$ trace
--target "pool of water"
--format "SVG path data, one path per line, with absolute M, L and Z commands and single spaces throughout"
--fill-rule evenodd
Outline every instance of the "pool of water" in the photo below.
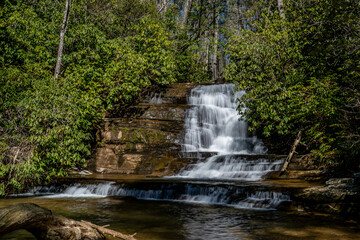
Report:
M 243 239 L 250 240 L 259 240 L 312 239 L 321 240 L 342 239 L 340 240 L 360 239 L 360 227 L 356 222 L 348 221 L 326 215 L 318 215 L 300 212 L 294 212 L 274 210 L 251 210 L 222 206 L 217 206 L 205 204 L 194 204 L 164 201 L 151 201 L 131 199 L 124 199 L 117 197 L 89 198 L 55 198 L 30 197 L 26 198 L 4 199 L 0 200 L 0 208 L 18 203 L 31 202 L 50 209 L 54 212 L 78 220 L 87 220 L 99 225 L 110 225 L 110 228 L 128 234 L 136 234 L 137 240 L 173 240 L 208 240 L 212 239 L 231 240 Z M 16 231 L 0 238 L 4 240 L 14 239 L 36 239 L 26 231 Z

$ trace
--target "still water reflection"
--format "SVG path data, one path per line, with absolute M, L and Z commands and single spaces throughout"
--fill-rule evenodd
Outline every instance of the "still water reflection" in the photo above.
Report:
M 189 204 L 176 202 L 148 201 L 111 197 L 103 198 L 66 198 L 62 199 L 32 197 L 28 198 L 5 199 L 0 200 L 0 207 L 25 202 L 32 202 L 50 209 L 55 212 L 77 220 L 88 220 L 100 225 L 110 224 L 110 228 L 129 234 L 137 233 L 137 239 L 158 240 L 176 239 L 201 240 L 219 239 L 224 240 L 254 240 L 262 239 L 266 240 L 303 239 L 329 240 L 334 239 L 360 239 L 360 227 L 356 223 L 343 221 L 326 216 L 305 215 L 300 213 L 277 211 L 246 210 L 220 206 Z M 18 231 L 2 237 L 1 239 L 35 239 L 25 231 Z

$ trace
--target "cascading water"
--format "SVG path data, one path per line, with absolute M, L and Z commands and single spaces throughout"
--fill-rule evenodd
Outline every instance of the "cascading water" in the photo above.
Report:
M 265 158 L 261 158 L 257 160 L 248 161 L 244 155 L 251 154 L 264 154 L 266 149 L 262 142 L 255 137 L 249 137 L 247 128 L 247 124 L 244 120 L 239 121 L 240 116 L 238 115 L 236 99 L 245 94 L 245 91 L 238 91 L 234 93 L 235 89 L 235 84 L 223 84 L 219 85 L 199 86 L 192 90 L 188 100 L 189 104 L 193 106 L 187 113 L 185 121 L 185 135 L 183 149 L 183 153 L 204 152 L 216 152 L 218 155 L 210 157 L 204 162 L 199 162 L 190 169 L 183 170 L 175 177 L 188 178 L 209 178 L 247 180 L 258 180 L 262 178 L 271 171 L 278 170 L 282 161 L 283 160 L 271 161 Z
M 150 100 L 149 103 L 155 104 L 159 104 L 163 103 L 162 98 L 162 94 L 160 93 L 161 94 L 156 93 Z
M 39 196 L 43 198 L 99 198 L 115 196 L 128 197 L 145 200 L 153 200 L 170 201 L 203 204 L 223 205 L 238 208 L 267 209 L 275 209 L 279 204 L 290 200 L 289 196 L 280 192 L 274 192 L 266 190 L 261 190 L 255 189 L 250 186 L 242 186 L 222 184 L 193 183 L 145 182 L 117 184 L 113 182 L 98 184 L 75 184 L 71 186 L 63 187 L 39 187 L 26 194 L 31 195 Z
M 200 162 L 196 164 L 193 168 L 187 170 L 183 170 L 179 175 L 181 177 L 206 179 L 207 178 L 232 179 L 252 181 L 261 180 L 267 173 L 274 171 L 279 170 L 280 165 L 284 160 L 275 160 L 271 161 L 265 158 L 260 158 L 255 160 L 251 160 L 247 159 L 245 155 L 230 155 L 219 155 L 213 156 L 209 158 L 204 162 Z
M 235 153 L 242 154 L 264 154 L 265 148 L 261 141 L 254 137 L 248 137 L 247 124 L 245 121 L 239 121 L 240 116 L 238 115 L 237 108 L 236 99 L 245 94 L 245 91 L 239 91 L 234 94 L 235 88 L 235 84 L 223 84 L 221 85 L 198 86 L 192 90 L 188 99 L 189 104 L 193 106 L 187 113 L 185 121 L 185 136 L 183 148 L 183 152 L 192 152 L 196 151 L 203 152 L 217 152 L 223 154 Z

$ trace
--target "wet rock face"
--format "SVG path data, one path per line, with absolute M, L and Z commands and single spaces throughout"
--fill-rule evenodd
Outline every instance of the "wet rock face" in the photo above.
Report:
M 181 84 L 173 84 L 162 93 L 153 94 L 154 96 L 150 96 L 141 103 L 133 107 L 137 113 L 133 118 L 109 118 L 105 119 L 102 129 L 98 134 L 98 139 L 101 143 L 101 146 L 97 148 L 94 163 L 90 164 L 94 166 L 93 170 L 100 173 L 133 174 L 170 174 L 180 168 L 179 165 L 184 165 L 179 159 L 178 154 L 181 148 L 180 144 L 184 122 L 185 112 L 188 107 L 186 104 L 186 98 L 189 92 L 194 86 L 194 84 L 185 83 Z
M 300 202 L 304 203 L 305 207 L 321 212 L 348 215 L 353 215 L 360 218 L 360 183 L 359 178 L 337 178 L 335 179 L 331 179 L 327 181 L 325 186 L 319 186 L 305 189 L 300 193 L 296 195 L 296 200 Z
M 184 112 L 187 106 L 185 105 L 164 104 L 157 104 L 152 106 L 140 117 L 143 119 L 161 120 L 176 121 L 183 121 L 184 119 Z

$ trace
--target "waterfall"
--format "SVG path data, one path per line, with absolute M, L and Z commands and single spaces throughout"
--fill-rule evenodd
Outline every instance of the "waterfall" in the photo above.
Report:
M 75 184 L 71 186 L 63 187 L 38 187 L 26 195 L 36 195 L 42 198 L 86 198 L 121 197 L 131 197 L 142 200 L 156 200 L 203 204 L 221 205 L 238 208 L 264 209 L 273 210 L 283 202 L 290 201 L 290 197 L 280 192 L 275 192 L 267 190 L 261 190 L 247 186 L 225 185 L 220 185 L 205 183 L 172 183 L 166 182 L 152 183 L 154 182 L 127 183 L 117 184 L 113 182 L 98 184 Z
M 223 85 L 199 86 L 193 89 L 188 99 L 191 108 L 187 110 L 185 122 L 185 134 L 182 151 L 185 157 L 197 158 L 198 162 L 188 166 L 177 175 L 154 181 L 144 180 L 119 183 L 111 182 L 92 184 L 74 184 L 70 186 L 48 187 L 39 187 L 25 194 L 24 196 L 36 196 L 48 198 L 93 198 L 116 197 L 127 197 L 145 200 L 169 201 L 202 204 L 220 205 L 238 208 L 253 209 L 276 209 L 281 203 L 290 201 L 290 197 L 277 188 L 273 188 L 266 183 L 237 181 L 233 180 L 256 181 L 262 179 L 270 172 L 279 170 L 281 164 L 284 160 L 264 154 L 267 150 L 261 141 L 247 132 L 247 123 L 243 120 L 239 120 L 236 99 L 244 95 L 245 91 L 234 91 L 236 87 L 232 84 L 221 84 Z M 156 95 L 151 101 L 155 103 L 161 103 L 161 95 Z M 174 181 L 168 178 L 183 178 Z M 210 179 L 217 179 L 211 182 Z M 224 179 L 228 181 L 218 181 Z
M 185 126 L 185 136 L 183 148 L 183 152 L 192 152 L 196 151 L 203 152 L 217 152 L 223 154 L 233 153 L 246 154 L 261 154 L 265 152 L 265 148 L 261 141 L 254 137 L 249 137 L 248 134 L 246 121 L 239 121 L 240 116 L 238 113 L 236 99 L 245 94 L 245 91 L 238 91 L 234 93 L 235 89 L 235 84 L 223 84 L 219 85 L 198 86 L 192 90 L 188 99 L 189 105 L 194 106 L 186 113 Z
M 270 172 L 279 170 L 283 159 L 270 161 L 270 160 L 265 158 L 261 158 L 254 160 L 249 160 L 244 156 L 230 155 L 219 155 L 213 156 L 209 158 L 204 162 L 200 162 L 198 163 L 190 169 L 184 170 L 178 175 L 179 177 L 196 178 L 206 179 L 207 178 L 233 179 L 255 181 L 260 179 L 264 176 Z
M 198 86 L 191 91 L 188 101 L 192 108 L 187 111 L 185 122 L 185 137 L 182 151 L 185 153 L 204 152 L 214 152 L 218 154 L 209 158 L 204 162 L 200 161 L 190 169 L 183 170 L 175 177 L 188 178 L 199 178 L 204 179 L 209 178 L 247 180 L 260 180 L 271 171 L 279 170 L 280 165 L 283 160 L 271 161 L 265 158 L 258 159 L 257 161 L 248 161 L 245 155 L 264 154 L 266 149 L 262 142 L 254 136 L 249 136 L 247 122 L 242 119 L 237 110 L 238 105 L 236 99 L 244 95 L 245 91 L 242 90 L 235 92 L 235 84 L 222 84 L 220 85 Z M 242 156 L 236 156 L 242 153 Z
M 149 103 L 155 104 L 159 104 L 163 103 L 162 97 L 161 95 L 163 94 L 159 93 L 161 94 L 156 93 L 150 100 Z

